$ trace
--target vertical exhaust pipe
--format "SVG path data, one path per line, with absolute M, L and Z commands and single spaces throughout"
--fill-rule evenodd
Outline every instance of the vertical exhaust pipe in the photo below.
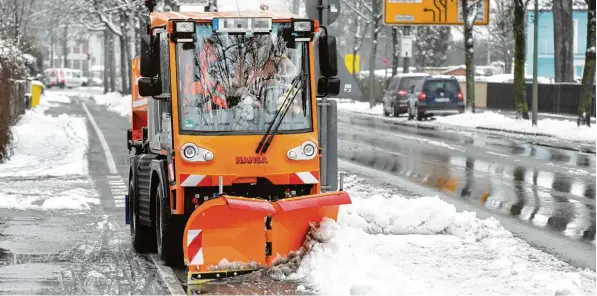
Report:
M 219 185 L 218 183 L 219 187 L 219 194 L 220 196 L 223 195 L 223 176 L 219 176 L 218 179 L 219 177 L 219 183 L 218 181 Z

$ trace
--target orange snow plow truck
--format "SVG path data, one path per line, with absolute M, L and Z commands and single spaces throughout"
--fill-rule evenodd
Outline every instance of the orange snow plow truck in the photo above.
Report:
M 188 284 L 244 274 L 272 264 L 276 258 L 285 256 L 301 247 L 312 224 L 325 218 L 336 219 L 340 205 L 351 203 L 349 195 L 342 190 L 342 179 L 338 180 L 337 157 L 336 106 L 334 101 L 327 101 L 326 96 L 339 94 L 339 85 L 335 39 L 316 21 L 288 13 L 270 12 L 153 12 L 150 6 L 151 23 L 141 41 L 141 55 L 132 60 L 132 120 L 127 135 L 130 154 L 129 189 L 126 198 L 126 218 L 130 228 L 133 248 L 139 253 L 157 252 L 168 265 L 185 265 Z

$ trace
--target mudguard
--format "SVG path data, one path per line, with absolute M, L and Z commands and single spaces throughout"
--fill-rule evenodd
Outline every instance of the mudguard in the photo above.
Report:
M 331 192 L 286 199 L 275 202 L 241 197 L 224 196 L 207 201 L 195 209 L 187 222 L 183 238 L 183 250 L 185 264 L 188 268 L 188 284 L 198 284 L 206 280 L 238 275 L 272 265 L 272 260 L 279 256 L 285 257 L 289 252 L 297 250 L 302 246 L 312 223 L 320 222 L 324 217 L 336 220 L 340 205 L 352 203 L 347 192 Z

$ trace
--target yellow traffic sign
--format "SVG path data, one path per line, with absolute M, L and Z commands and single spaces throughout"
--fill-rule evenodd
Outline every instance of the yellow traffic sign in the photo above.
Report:
M 357 53 L 355 57 L 353 54 L 346 54 L 345 57 L 345 64 L 350 74 L 352 74 L 360 72 L 360 55 L 358 54 Z M 355 61 L 355 68 L 353 72 L 353 61 Z
M 383 20 L 386 25 L 462 25 L 463 23 L 461 0 L 384 0 L 384 15 Z M 479 0 L 479 3 L 475 25 L 487 25 L 489 22 L 489 0 Z M 473 2 L 478 0 L 468 0 Z

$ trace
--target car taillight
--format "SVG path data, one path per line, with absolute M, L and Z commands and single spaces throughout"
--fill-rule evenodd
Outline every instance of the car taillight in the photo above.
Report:
M 463 100 L 463 93 L 460 91 L 459 90 L 457 97 L 458 95 L 458 100 L 461 101 Z
M 425 92 L 421 92 L 418 97 L 418 99 L 422 101 L 426 100 L 426 94 Z
M 398 89 L 397 93 L 398 95 L 402 95 L 403 96 L 408 95 L 408 91 L 403 89 Z

